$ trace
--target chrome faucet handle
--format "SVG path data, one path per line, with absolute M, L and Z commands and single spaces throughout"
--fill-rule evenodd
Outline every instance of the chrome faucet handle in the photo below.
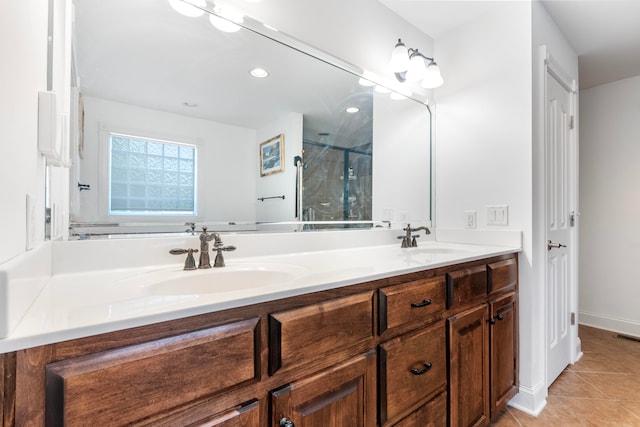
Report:
M 170 254 L 175 255 L 187 254 L 183 270 L 195 270 L 197 269 L 195 260 L 193 254 L 194 252 L 198 252 L 198 249 L 182 249 L 176 248 L 169 251 Z
M 224 258 L 222 252 L 225 251 L 232 251 L 237 250 L 235 246 L 230 245 L 228 246 L 224 246 L 214 247 L 214 248 L 217 252 L 214 262 L 214 266 L 212 267 L 224 267 L 225 265 Z
M 397 238 L 402 240 L 401 244 L 401 248 L 406 248 L 410 246 L 410 240 L 407 239 L 407 236 L 398 236 Z

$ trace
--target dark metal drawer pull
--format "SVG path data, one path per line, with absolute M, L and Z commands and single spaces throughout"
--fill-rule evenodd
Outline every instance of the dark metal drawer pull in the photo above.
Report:
M 422 369 L 415 368 L 411 369 L 411 373 L 415 375 L 420 375 L 424 374 L 430 370 L 432 366 L 432 363 L 428 362 L 424 362 L 423 365 L 424 365 L 424 369 L 420 370 Z
M 279 423 L 281 427 L 295 427 L 294 422 L 289 419 L 285 417 L 281 419 Z
M 422 307 L 430 305 L 432 303 L 431 299 L 424 299 L 422 302 L 418 303 L 411 303 L 411 307 L 418 308 L 418 307 Z

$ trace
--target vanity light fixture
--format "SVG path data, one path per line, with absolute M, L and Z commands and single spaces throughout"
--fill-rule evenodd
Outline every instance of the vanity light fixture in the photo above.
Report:
M 265 69 L 258 67 L 257 67 L 250 70 L 249 69 L 249 73 L 254 77 L 259 78 L 266 78 L 269 74 Z
M 185 16 L 192 17 L 197 17 L 201 16 L 206 12 L 202 8 L 206 7 L 206 0 L 191 0 L 187 1 L 179 0 L 169 0 L 169 3 L 175 11 Z
M 358 82 L 361 86 L 368 87 L 374 86 L 375 84 L 375 83 L 363 77 L 361 77 Z
M 356 113 L 360 111 L 359 108 L 355 107 L 349 107 L 344 110 L 348 113 L 352 114 Z
M 423 54 L 416 49 L 406 47 L 399 38 L 392 52 L 390 64 L 391 68 L 395 75 L 396 79 L 400 82 L 421 80 L 421 87 L 426 88 L 435 88 L 443 85 L 443 80 L 438 66 L 434 59 Z M 425 60 L 430 62 L 425 65 Z
M 217 15 L 211 14 L 209 18 L 212 25 L 219 30 L 225 32 L 238 32 L 242 27 L 237 24 L 242 24 L 244 21 L 244 15 L 243 15 L 237 11 L 227 7 L 215 6 L 214 11 Z

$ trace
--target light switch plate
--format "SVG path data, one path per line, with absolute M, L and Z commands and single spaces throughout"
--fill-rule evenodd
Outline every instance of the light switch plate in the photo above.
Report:
M 504 226 L 508 225 L 508 205 L 494 205 L 492 206 L 487 206 L 487 225 L 493 225 Z
M 477 218 L 475 209 L 470 211 L 466 211 L 464 212 L 464 216 L 465 226 L 464 224 L 465 229 L 475 229 L 476 227 L 476 218 Z

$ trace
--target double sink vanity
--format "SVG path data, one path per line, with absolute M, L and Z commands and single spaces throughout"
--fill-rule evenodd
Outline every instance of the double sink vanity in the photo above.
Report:
M 186 426 L 484 426 L 517 391 L 518 245 L 490 246 L 438 242 L 421 237 L 417 247 L 401 248 L 397 230 L 375 229 L 328 232 L 222 236 L 237 251 L 225 253 L 225 267 L 184 271 L 184 258 L 168 254 L 171 248 L 199 247 L 197 236 L 55 242 L 38 251 L 49 251 L 51 258 L 49 278 L 30 282 L 21 276 L 23 260 L 10 265 L 2 285 L 9 305 L 13 296 L 24 298 L 25 290 L 16 291 L 15 286 L 35 286 L 34 297 L 22 313 L 12 311 L 7 336 L 0 340 L 0 420 L 3 426 L 147 425 Z

